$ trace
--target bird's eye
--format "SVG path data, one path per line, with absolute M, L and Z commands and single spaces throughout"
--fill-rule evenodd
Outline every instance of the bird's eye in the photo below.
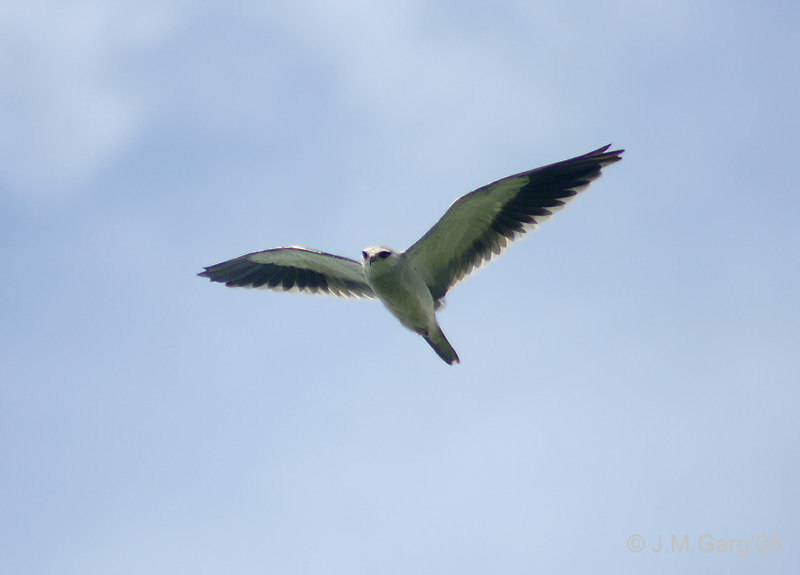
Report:
M 379 258 L 384 259 L 385 259 L 390 256 L 390 252 L 386 251 L 382 251 L 377 254 Z
M 368 255 L 366 251 L 362 251 L 362 255 L 363 259 L 367 259 L 368 257 Z

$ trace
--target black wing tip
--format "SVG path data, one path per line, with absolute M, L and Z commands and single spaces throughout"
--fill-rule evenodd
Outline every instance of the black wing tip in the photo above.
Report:
M 198 277 L 207 278 L 212 282 L 222 283 L 226 283 L 227 280 L 214 273 L 217 266 L 211 266 L 207 267 L 204 267 L 204 271 L 197 274 Z
M 211 266 L 205 267 L 204 265 L 204 270 L 196 275 L 199 277 L 207 278 L 211 281 L 222 281 L 213 276 L 213 268 L 217 266 Z
M 584 157 L 602 160 L 605 165 L 616 162 L 621 160 L 621 154 L 625 152 L 625 149 L 619 149 L 608 151 L 612 144 L 610 143 L 584 155 Z

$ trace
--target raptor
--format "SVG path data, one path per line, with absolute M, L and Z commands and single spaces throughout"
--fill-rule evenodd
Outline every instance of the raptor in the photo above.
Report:
M 608 145 L 586 154 L 507 177 L 477 189 L 456 200 L 435 225 L 421 238 L 404 252 L 397 252 L 382 246 L 367 247 L 361 254 L 361 261 L 299 247 L 284 247 L 251 253 L 207 267 L 199 275 L 232 287 L 264 288 L 279 291 L 379 299 L 401 324 L 421 336 L 447 364 L 459 363 L 458 355 L 441 330 L 436 315 L 448 291 L 474 271 L 500 254 L 515 240 L 546 220 L 600 176 L 603 168 L 620 160 L 623 150 L 610 150 Z

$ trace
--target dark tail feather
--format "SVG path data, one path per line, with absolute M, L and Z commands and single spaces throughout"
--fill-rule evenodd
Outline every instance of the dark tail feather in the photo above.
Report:
M 437 327 L 437 333 L 432 334 L 430 337 L 422 335 L 425 340 L 443 361 L 444 361 L 449 365 L 460 362 L 458 355 L 441 330 Z

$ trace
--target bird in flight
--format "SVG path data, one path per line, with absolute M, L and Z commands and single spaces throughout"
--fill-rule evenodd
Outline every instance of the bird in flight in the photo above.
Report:
M 265 288 L 277 291 L 332 295 L 344 298 L 378 298 L 405 327 L 422 336 L 443 361 L 451 365 L 460 359 L 437 323 L 436 311 L 442 307 L 446 293 L 476 269 L 486 264 L 506 249 L 510 243 L 546 220 L 601 175 L 602 168 L 620 160 L 624 150 L 608 151 L 608 145 L 586 154 L 507 177 L 477 189 L 459 198 L 426 234 L 405 251 L 399 253 L 382 246 L 367 247 L 362 253 L 361 262 L 344 257 L 298 247 L 284 247 L 251 253 L 207 267 L 198 275 L 231 287 Z

